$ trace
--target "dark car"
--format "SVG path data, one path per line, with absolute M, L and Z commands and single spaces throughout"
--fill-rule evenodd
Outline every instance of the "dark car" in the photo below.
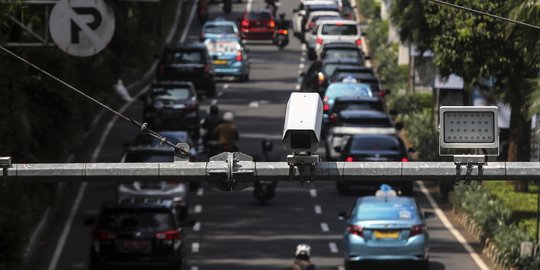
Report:
M 365 57 L 363 53 L 356 45 L 352 43 L 336 42 L 331 42 L 323 45 L 321 53 L 321 60 L 342 59 L 352 59 L 356 60 L 359 64 L 365 65 Z
M 152 84 L 146 94 L 141 97 L 144 102 L 144 110 L 143 115 L 144 121 L 148 123 L 151 128 L 162 130 L 184 130 L 189 131 L 193 138 L 198 138 L 200 122 L 199 107 L 199 103 L 192 82 L 158 82 Z
M 240 28 L 241 38 L 245 40 L 273 40 L 274 31 L 276 24 L 273 16 L 270 10 L 261 9 L 263 10 L 257 10 L 245 11 L 242 16 L 240 23 Z
M 194 43 L 190 44 L 180 45 L 164 48 L 161 55 L 156 73 L 157 80 L 162 81 L 188 81 L 192 82 L 198 94 L 201 94 L 210 97 L 216 95 L 216 87 L 214 69 L 212 64 L 212 60 L 209 56 L 207 49 L 203 43 Z
M 186 237 L 183 227 L 177 217 L 176 211 L 171 201 L 126 200 L 116 203 L 105 203 L 101 208 L 93 230 L 93 240 L 90 249 L 91 269 L 120 268 L 148 267 L 150 269 L 162 268 L 181 269 L 186 266 L 185 250 L 186 244 Z
M 349 78 L 353 78 L 356 82 L 361 83 L 369 84 L 374 96 L 385 97 L 385 92 L 382 87 L 380 80 L 376 76 L 375 72 L 371 68 L 365 67 L 350 67 L 339 67 L 334 70 L 330 77 L 330 82 L 339 82 L 345 79 Z
M 395 161 L 406 162 L 411 160 L 409 152 L 401 138 L 395 134 L 357 134 L 350 137 L 342 150 L 340 159 L 347 162 L 360 161 L 380 162 L 389 161 Z M 340 193 L 345 193 L 352 186 L 376 190 L 382 183 L 377 181 L 347 182 L 337 181 L 337 188 Z M 399 181 L 385 180 L 384 183 L 388 184 L 400 190 L 403 194 L 412 195 L 413 191 L 413 181 Z
M 359 63 L 353 59 L 332 59 L 330 60 L 321 60 L 313 62 L 306 72 L 301 74 L 303 78 L 301 86 L 301 91 L 306 92 L 313 92 L 318 93 L 322 96 L 326 89 L 329 84 L 329 79 L 332 74 L 337 67 L 363 67 L 363 64 Z

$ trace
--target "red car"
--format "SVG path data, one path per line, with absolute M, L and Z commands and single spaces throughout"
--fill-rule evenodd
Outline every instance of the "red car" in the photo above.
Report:
M 251 11 L 244 11 L 240 24 L 240 30 L 242 39 L 247 40 L 273 40 L 273 36 L 275 28 L 275 22 L 270 10 L 253 10 Z

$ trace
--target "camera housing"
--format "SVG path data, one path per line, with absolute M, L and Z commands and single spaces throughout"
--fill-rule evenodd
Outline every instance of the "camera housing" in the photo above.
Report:
M 282 141 L 287 152 L 296 155 L 309 155 L 317 151 L 320 138 L 323 110 L 322 102 L 318 93 L 304 93 L 297 92 L 292 93 L 287 104 L 287 108 L 283 132 Z

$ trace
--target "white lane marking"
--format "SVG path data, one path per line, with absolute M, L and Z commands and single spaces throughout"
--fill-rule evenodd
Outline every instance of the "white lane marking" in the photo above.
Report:
M 198 266 L 191 266 L 191 268 L 189 269 L 194 270 L 199 270 Z
M 198 195 L 196 196 L 203 196 L 204 194 L 204 189 L 201 187 L 199 187 L 196 194 Z
M 201 213 L 202 211 L 202 205 L 196 205 L 194 208 L 194 212 L 197 213 Z
M 302 82 L 302 78 L 300 76 L 297 80 L 298 83 L 301 83 Z
M 180 41 L 180 43 L 184 43 L 188 33 L 188 29 L 189 29 L 194 18 L 195 13 L 198 2 L 197 0 L 192 7 L 191 11 L 190 12 L 189 18 L 183 31 Z
M 258 108 L 260 105 L 258 101 L 253 101 L 251 102 L 250 102 L 248 106 L 252 108 Z
M 338 266 L 338 270 L 345 270 L 345 267 L 343 266 Z
M 252 5 L 252 0 L 248 0 L 246 7 L 246 9 L 248 12 L 251 11 Z
M 478 267 L 483 270 L 489 270 L 488 266 L 484 262 L 481 257 L 477 254 L 464 237 L 460 234 L 458 230 L 455 229 L 446 216 L 440 208 L 429 192 L 422 181 L 417 181 L 418 185 L 420 186 L 421 192 L 425 195 L 436 214 L 443 224 L 452 234 L 460 244 L 464 247 Z
M 322 214 L 322 207 L 319 205 L 315 205 L 314 209 L 316 214 Z
M 303 70 L 305 66 L 302 62 L 300 65 L 299 63 L 299 69 L 302 70 Z
M 338 249 L 336 243 L 332 242 L 330 242 L 329 245 L 330 251 L 333 253 L 338 253 Z
M 196 222 L 194 226 L 193 227 L 193 231 L 200 231 L 201 227 L 201 223 L 200 222 Z
M 301 88 L 300 84 L 297 84 L 295 87 L 296 90 L 300 90 Z
M 224 94 L 223 93 L 222 91 L 218 91 L 217 96 L 220 97 Z
M 306 51 L 307 47 L 306 44 L 302 44 L 301 49 L 303 52 Z
M 302 63 L 305 62 L 305 58 L 303 55 L 300 59 L 301 64 Z
M 317 190 L 315 189 L 310 189 L 310 196 L 313 197 L 317 197 Z
M 224 84 L 223 87 L 223 89 L 228 89 L 229 88 L 229 84 Z
M 328 232 L 329 231 L 329 227 L 327 223 L 321 223 L 320 226 L 321 226 L 321 230 L 324 232 Z
M 192 253 L 198 253 L 200 248 L 200 244 L 198 242 L 194 242 L 193 244 L 192 242 L 191 250 L 192 248 Z

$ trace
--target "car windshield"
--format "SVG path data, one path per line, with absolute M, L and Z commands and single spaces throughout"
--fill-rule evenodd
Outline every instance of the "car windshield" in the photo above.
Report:
M 324 59 L 342 59 L 347 58 L 351 59 L 357 58 L 361 58 L 360 52 L 358 50 L 352 49 L 329 49 L 325 51 L 324 55 Z
M 164 231 L 174 229 L 174 223 L 173 218 L 170 212 L 154 210 L 155 209 L 131 209 L 108 209 L 104 210 L 97 227 L 101 229 L 118 231 L 119 230 L 133 230 L 147 232 Z
M 400 151 L 400 143 L 396 137 L 390 136 L 379 136 L 377 137 L 353 137 L 351 143 L 350 149 L 358 151 Z
M 354 210 L 353 217 L 358 220 L 412 220 L 418 218 L 416 206 L 414 204 L 396 203 L 390 201 L 388 202 L 363 202 Z
M 214 34 L 222 34 L 235 33 L 234 28 L 232 25 L 207 25 L 204 30 L 205 33 Z
M 184 100 L 188 99 L 192 97 L 192 93 L 190 89 L 184 88 L 153 88 L 151 94 L 150 94 L 153 99 L 158 100 Z
M 163 62 L 168 64 L 183 63 L 199 63 L 203 61 L 203 52 L 199 50 L 194 50 L 174 51 L 170 50 L 165 53 L 164 57 Z
M 270 20 L 271 18 L 271 17 L 270 13 L 266 12 L 259 12 L 253 11 L 248 13 L 247 18 L 249 20 Z
M 362 96 L 371 97 L 372 93 L 369 86 L 361 84 L 349 83 L 345 84 L 339 83 L 334 84 L 330 84 L 325 94 L 327 96 L 331 99 L 338 97 L 347 96 Z
M 324 24 L 321 31 L 322 35 L 358 35 L 357 29 L 356 25 L 340 24 Z

